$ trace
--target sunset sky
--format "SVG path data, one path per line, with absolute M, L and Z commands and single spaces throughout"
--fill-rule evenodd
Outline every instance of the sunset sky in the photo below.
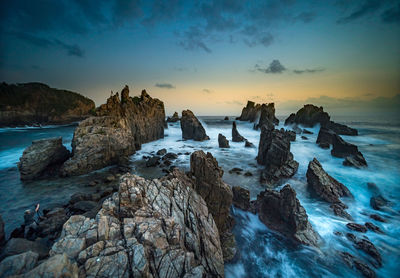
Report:
M 103 103 L 111 91 L 120 91 L 125 84 L 130 85 L 132 95 L 137 94 L 144 88 L 153 96 L 163 100 L 168 114 L 188 108 L 200 115 L 237 115 L 248 99 L 258 102 L 275 102 L 279 114 L 287 114 L 289 110 L 311 101 L 333 109 L 345 110 L 351 113 L 374 108 L 384 111 L 398 110 L 400 89 L 400 0 L 335 1 L 241 1 L 237 0 L 205 1 L 107 1 L 103 0 L 47 1 L 16 1 L 0 1 L 0 80 L 9 83 L 42 82 L 54 87 L 76 91 L 93 99 L 97 105 Z

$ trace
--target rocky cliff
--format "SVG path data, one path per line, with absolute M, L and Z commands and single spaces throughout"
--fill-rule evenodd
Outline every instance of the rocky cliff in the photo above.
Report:
M 139 97 L 130 97 L 128 85 L 121 92 L 121 99 L 118 93 L 109 97 L 106 103 L 97 108 L 95 117 L 91 117 L 81 122 L 75 131 L 72 143 L 72 157 L 65 162 L 61 170 L 61 175 L 77 175 L 87 173 L 110 165 L 119 163 L 123 158 L 132 154 L 137 150 L 141 148 L 140 144 L 159 139 L 164 137 L 164 126 L 165 116 L 164 105 L 162 101 L 150 97 L 144 89 Z
M 9 126 L 20 126 L 42 124 L 40 125 L 51 124 L 67 124 L 87 118 L 95 110 L 95 105 L 93 101 L 77 93 L 51 88 L 44 84 L 38 83 L 8 84 L 4 82 L 0 84 L 0 127 Z

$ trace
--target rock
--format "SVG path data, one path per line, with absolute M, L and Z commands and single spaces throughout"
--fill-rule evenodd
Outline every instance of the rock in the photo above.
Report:
M 382 195 L 381 194 L 381 193 L 378 187 L 375 183 L 369 182 L 368 181 L 367 186 L 368 190 L 371 191 L 374 196 Z
M 232 141 L 235 142 L 242 142 L 246 140 L 243 136 L 241 136 L 237 129 L 236 123 L 234 120 L 232 123 Z
M 367 232 L 367 228 L 364 225 L 355 223 L 348 223 L 347 222 L 346 227 L 352 230 L 360 232 L 365 233 Z
M 343 164 L 343 165 L 348 166 L 353 166 L 358 168 L 362 167 L 367 166 L 367 163 L 364 158 L 361 152 L 358 151 L 358 147 L 345 141 L 339 136 L 335 134 L 332 138 L 332 141 L 333 147 L 331 151 L 331 154 L 336 157 L 342 158 L 346 158 Z
M 279 192 L 267 189 L 258 195 L 254 205 L 260 219 L 268 228 L 275 230 L 279 232 L 298 243 L 314 246 L 318 246 L 319 236 L 313 229 L 310 223 L 309 224 L 307 213 L 296 197 L 296 192 L 289 185 L 285 185 Z
M 248 101 L 246 107 L 245 106 L 242 110 L 241 116 L 236 119 L 242 121 L 247 121 L 254 122 L 256 121 L 259 115 L 259 112 L 261 108 L 261 105 L 259 104 L 255 105 L 255 103 L 251 101 Z
M 35 267 L 39 257 L 39 254 L 30 251 L 16 255 L 10 256 L 4 259 L 0 264 L 0 276 L 3 277 L 10 277 L 10 276 L 22 274 L 29 271 Z
M 225 121 L 228 121 L 229 119 L 228 115 L 227 117 L 226 115 L 224 118 Z
M 248 171 L 244 173 L 244 176 L 250 177 L 248 176 L 252 176 L 254 175 L 250 172 Z
M 330 205 L 330 209 L 331 207 L 334 213 L 334 214 L 340 217 L 345 218 L 349 220 L 353 220 L 352 216 L 344 210 L 348 208 L 347 205 L 344 204 L 340 202 L 341 203 L 335 203 Z
M 321 127 L 319 131 L 318 136 L 316 142 L 322 148 L 329 148 L 332 143 L 334 134 L 335 134 L 333 131 L 324 127 Z
M 230 146 L 229 147 L 229 142 L 226 138 L 225 136 L 220 133 L 218 136 L 219 149 L 220 148 L 229 148 Z
M 173 112 L 175 113 L 171 116 L 173 117 L 168 117 L 167 120 L 167 122 L 176 122 L 180 121 L 180 120 L 179 116 L 177 112 Z
M 182 137 L 184 139 L 192 139 L 196 141 L 200 141 L 209 140 L 209 137 L 208 137 L 204 128 L 200 122 L 195 116 L 192 111 L 188 110 L 183 110 L 182 113 L 181 121 Z
M 48 251 L 49 251 L 47 247 L 40 243 L 35 241 L 30 241 L 23 238 L 11 238 L 4 247 L 1 252 L 0 256 L 0 260 L 3 258 L 10 256 L 16 255 L 30 251 L 39 254 L 39 259 L 43 259 L 44 258 L 48 255 Z
M 326 125 L 330 121 L 330 117 L 328 113 L 323 111 L 323 107 L 318 107 L 311 104 L 306 104 L 305 106 L 298 111 L 295 115 L 291 114 L 285 121 L 285 125 L 294 124 L 301 124 L 308 127 L 312 127 L 318 123 L 322 126 Z
M 243 170 L 243 169 L 235 167 L 236 168 L 233 168 L 230 170 L 229 171 L 230 174 L 234 173 L 240 175 Z
M 146 167 L 154 167 L 160 164 L 160 157 L 156 156 L 153 156 L 149 158 L 146 162 Z
M 37 231 L 38 236 L 43 237 L 41 238 L 47 237 L 50 239 L 54 239 L 58 238 L 62 229 L 63 225 L 68 219 L 67 213 L 65 209 L 63 208 L 55 208 L 50 211 L 44 215 L 43 219 L 39 222 L 38 226 Z
M 162 159 L 163 160 L 174 160 L 178 158 L 178 155 L 174 153 L 170 153 L 172 152 L 165 154 Z
M 246 211 L 249 210 L 250 206 L 250 192 L 247 190 L 238 186 L 234 186 L 232 187 L 233 197 L 233 205 L 241 209 Z
M 348 135 L 353 136 L 358 135 L 358 133 L 357 129 L 352 128 L 342 124 L 336 123 L 332 121 L 330 121 L 330 122 L 326 124 L 326 127 L 331 130 L 335 133 L 339 135 Z
M 371 197 L 370 202 L 371 207 L 376 210 L 381 210 L 389 204 L 390 202 L 381 195 L 379 195 L 377 196 Z
M 111 182 L 116 180 L 114 179 L 116 179 L 114 175 L 108 175 L 106 178 L 106 182 Z
M 362 250 L 367 254 L 371 256 L 376 262 L 378 267 L 382 266 L 382 259 L 380 254 L 373 243 L 366 239 L 362 238 L 362 239 L 356 241 L 355 243 L 355 247 Z
M 4 82 L 0 84 L 0 127 L 11 126 L 9 127 L 20 126 L 37 126 L 53 124 L 67 124 L 82 120 L 90 116 L 95 107 L 94 102 L 88 98 L 76 93 L 64 90 L 55 89 L 41 83 L 30 83 L 8 84 Z
M 296 133 L 294 131 L 286 130 L 285 132 L 286 136 L 291 142 L 296 140 Z
M 305 136 L 301 136 L 301 139 L 306 140 L 307 140 L 309 139 Z
M 365 225 L 365 227 L 369 228 L 367 229 L 373 231 L 377 233 L 384 234 L 384 232 L 377 226 L 370 222 L 366 222 Z
M 78 277 L 78 268 L 77 264 L 68 258 L 66 254 L 60 254 L 51 257 L 30 271 L 21 276 L 24 278 L 33 277 L 46 277 L 50 278 L 63 277 Z
M 273 123 L 271 124 L 277 125 L 279 124 L 279 120 L 275 117 L 275 112 L 274 103 L 266 103 L 261 105 L 260 110 L 261 111 L 258 127 L 260 127 L 268 122 Z
M 31 146 L 25 149 L 18 165 L 18 168 L 20 172 L 20 178 L 23 180 L 30 180 L 35 179 L 47 173 L 55 172 L 56 169 L 60 167 L 63 162 L 67 160 L 70 155 L 70 153 L 62 143 L 62 138 L 58 136 L 57 138 L 53 138 L 37 140 L 33 141 Z
M 112 165 L 118 164 L 121 158 L 127 157 L 131 155 L 137 150 L 141 148 L 141 144 L 156 140 L 164 137 L 164 126 L 165 116 L 164 105 L 162 101 L 150 97 L 144 89 L 139 97 L 129 97 L 129 89 L 126 85 L 123 91 L 123 100 L 120 101 L 118 93 L 107 99 L 107 103 L 100 106 L 96 111 L 96 116 L 87 119 L 81 122 L 75 130 L 72 142 L 72 149 L 73 156 L 65 162 L 61 170 L 62 175 L 67 176 L 83 174 Z
M 73 214 L 83 214 L 93 209 L 97 206 L 97 203 L 93 201 L 79 201 L 70 206 L 69 209 Z
M 306 129 L 304 129 L 303 128 L 302 133 L 307 134 L 312 134 L 314 133 Z
M 251 148 L 255 147 L 253 143 L 249 142 L 246 138 L 245 141 L 245 147 Z
M 340 254 L 342 258 L 349 267 L 351 268 L 355 267 L 364 277 L 369 278 L 375 278 L 376 276 L 375 272 L 367 265 L 349 253 L 347 252 L 340 252 Z
M 255 125 L 255 129 L 257 129 L 266 123 L 267 121 L 277 125 L 279 124 L 279 120 L 275 117 L 275 112 L 274 103 L 255 104 L 254 102 L 250 101 L 248 101 L 246 106 L 242 110 L 241 116 L 237 118 L 237 120 L 255 122 L 259 117 L 259 122 Z
M 265 125 L 261 126 L 261 132 L 257 160 L 258 164 L 265 165 L 265 169 L 261 174 L 261 181 L 270 184 L 275 184 L 282 178 L 288 178 L 294 175 L 298 168 L 298 163 L 293 159 L 293 155 L 290 151 L 290 140 L 286 133 L 283 129 L 279 130 L 275 129 L 271 123 L 269 126 Z
M 0 215 L 0 248 L 4 245 L 6 240 L 5 229 L 4 221 L 3 220 L 1 214 Z
M 294 126 L 292 127 L 294 128 L 292 128 L 296 135 L 297 134 L 301 134 L 302 133 L 302 129 L 300 128 L 296 125 Z
M 371 214 L 370 217 L 371 218 L 377 221 L 386 223 L 387 221 L 382 217 L 376 214 Z
M 156 152 L 156 155 L 161 156 L 165 155 L 167 152 L 168 151 L 164 148 L 159 150 Z

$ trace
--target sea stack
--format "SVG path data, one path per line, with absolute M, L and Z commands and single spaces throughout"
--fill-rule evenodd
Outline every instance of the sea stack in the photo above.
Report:
M 209 140 L 209 137 L 208 137 L 204 128 L 192 111 L 188 110 L 183 110 L 182 113 L 181 122 L 182 138 L 187 140 L 188 139 L 192 139 L 196 141 L 200 141 Z

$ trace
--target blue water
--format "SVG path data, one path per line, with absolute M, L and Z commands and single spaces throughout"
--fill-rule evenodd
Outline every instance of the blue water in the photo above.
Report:
M 372 119 L 354 119 L 350 121 L 340 118 L 334 120 L 347 124 L 359 130 L 359 137 L 344 136 L 345 140 L 358 145 L 369 165 L 367 169 L 356 169 L 343 166 L 342 160 L 331 156 L 330 151 L 319 148 L 315 143 L 319 126 L 309 129 L 315 134 L 307 135 L 308 140 L 302 140 L 299 136 L 291 146 L 294 157 L 300 164 L 298 172 L 293 178 L 282 182 L 277 189 L 288 182 L 296 190 L 299 200 L 305 208 L 315 230 L 321 235 L 322 241 L 320 250 L 294 245 L 282 236 L 268 229 L 259 221 L 257 216 L 237 209 L 233 209 L 236 224 L 234 231 L 240 253 L 238 261 L 225 265 L 226 277 L 360 277 L 360 273 L 345 266 L 338 255 L 338 251 L 346 251 L 369 263 L 370 257 L 358 250 L 344 237 L 337 236 L 332 233 L 338 231 L 343 233 L 350 232 L 345 225 L 348 221 L 334 216 L 328 204 L 312 198 L 307 190 L 305 175 L 309 161 L 316 157 L 328 173 L 348 187 L 355 197 L 342 200 L 349 206 L 348 211 L 357 223 L 372 222 L 384 231 L 384 235 L 368 231 L 365 235 L 375 244 L 383 257 L 383 267 L 374 269 L 379 277 L 396 277 L 399 270 L 400 252 L 400 170 L 400 123 L 392 120 Z M 16 165 L 23 150 L 35 139 L 62 135 L 65 146 L 70 147 L 74 126 L 62 126 L 64 127 L 0 129 L 0 191 L 1 197 L 0 212 L 5 220 L 7 233 L 22 222 L 22 211 L 37 201 L 43 204 L 64 203 L 76 191 L 91 191 L 87 186 L 87 176 L 65 179 L 57 179 L 24 183 L 20 181 Z M 262 168 L 256 164 L 257 148 L 244 148 L 244 143 L 230 142 L 231 149 L 219 149 L 217 139 L 219 132 L 231 140 L 231 121 L 225 121 L 220 117 L 200 117 L 211 140 L 202 142 L 182 141 L 179 123 L 169 124 L 169 128 L 165 130 L 166 138 L 143 145 L 141 150 L 131 157 L 131 172 L 150 178 L 163 175 L 160 168 L 146 168 L 142 156 L 152 154 L 159 149 L 164 148 L 179 155 L 174 165 L 188 171 L 190 162 L 187 154 L 200 149 L 211 152 L 216 158 L 224 171 L 224 180 L 231 185 L 238 185 L 250 190 L 252 200 L 265 188 L 259 182 L 259 174 Z M 367 186 L 367 182 L 374 182 L 384 196 L 392 202 L 393 206 L 387 211 L 376 211 L 371 208 L 369 202 L 372 193 Z M 238 131 L 251 142 L 258 147 L 259 132 L 252 129 L 252 123 L 238 122 Z M 250 177 L 228 173 L 235 166 L 254 174 Z M 369 217 L 370 214 L 378 214 L 388 219 L 387 223 L 377 222 Z M 364 235 L 356 233 L 359 238 Z

